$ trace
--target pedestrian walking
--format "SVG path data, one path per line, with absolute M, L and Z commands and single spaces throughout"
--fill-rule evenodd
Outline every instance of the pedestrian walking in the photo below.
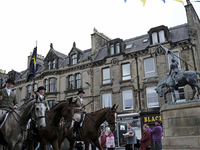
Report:
M 106 146 L 107 148 L 106 143 L 106 137 L 105 132 L 106 131 L 102 130 L 101 135 L 101 148 L 102 146 L 103 150 L 106 150 Z
M 140 144 L 140 150 L 146 150 L 151 147 L 151 133 L 149 133 L 149 131 L 147 129 L 147 124 L 144 124 L 143 126 L 143 130 L 142 137 L 140 141 L 141 146 Z
M 108 134 L 106 138 L 106 145 L 108 149 L 109 150 L 114 150 L 115 148 L 115 144 L 114 135 L 109 128 L 108 131 L 107 129 Z
M 132 128 L 130 123 L 128 123 L 127 126 L 127 132 L 128 133 L 124 134 L 124 136 L 126 139 L 126 148 L 125 146 L 126 150 L 134 150 L 134 144 L 138 143 L 136 141 L 136 139 L 135 130 Z

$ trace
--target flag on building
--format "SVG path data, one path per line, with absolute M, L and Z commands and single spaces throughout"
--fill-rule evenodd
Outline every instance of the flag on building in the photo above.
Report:
M 37 60 L 37 46 L 36 46 L 33 51 L 30 62 L 29 69 L 27 73 L 27 79 L 26 80 L 28 83 L 29 79 L 30 79 L 34 77 L 35 77 L 36 73 L 36 66 L 37 62 L 36 64 Z
M 181 0 L 176 0 L 174 1 L 181 2 L 184 6 L 184 2 Z

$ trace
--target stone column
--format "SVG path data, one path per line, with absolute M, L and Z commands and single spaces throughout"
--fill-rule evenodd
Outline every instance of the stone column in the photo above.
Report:
M 178 103 L 166 104 L 161 107 L 161 112 L 163 127 L 163 138 L 162 142 L 163 150 L 181 150 L 185 149 L 189 150 L 200 149 L 200 100 L 192 100 L 194 101 L 189 101 L 181 103 Z

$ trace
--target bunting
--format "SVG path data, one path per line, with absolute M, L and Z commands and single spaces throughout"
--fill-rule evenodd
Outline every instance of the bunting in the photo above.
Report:
M 143 3 L 143 8 L 146 2 L 146 0 L 141 0 Z
M 184 6 L 184 2 L 181 0 L 173 0 L 179 2 L 181 2 Z

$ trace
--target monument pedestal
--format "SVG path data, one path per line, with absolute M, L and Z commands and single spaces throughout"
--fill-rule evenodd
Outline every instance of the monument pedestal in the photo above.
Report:
M 161 107 L 162 125 L 163 129 L 163 133 L 162 146 L 163 150 L 181 150 L 185 149 L 189 150 L 200 149 L 200 100 L 192 100 L 194 101 L 190 101 L 179 103 L 166 104 Z

